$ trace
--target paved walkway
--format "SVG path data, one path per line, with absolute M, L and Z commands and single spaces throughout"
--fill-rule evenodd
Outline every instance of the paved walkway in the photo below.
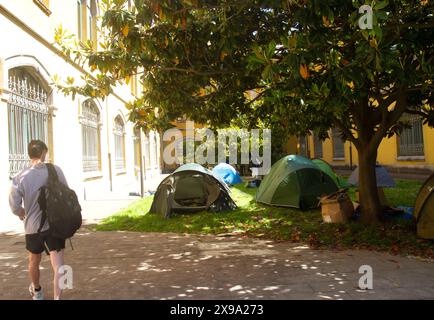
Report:
M 63 299 L 349 299 L 434 299 L 434 263 L 369 251 L 331 251 L 315 250 L 289 243 L 276 243 L 261 240 L 232 237 L 201 236 L 155 233 L 109 232 L 94 232 L 83 229 L 74 239 L 75 250 L 71 251 L 68 245 L 66 254 L 67 262 L 73 269 L 73 289 L 65 292 Z M 0 299 L 29 299 L 27 290 L 28 284 L 26 254 L 24 248 L 24 239 L 22 235 L 0 235 L 0 279 L 1 284 Z M 360 265 L 370 265 L 373 269 L 373 290 L 363 291 L 358 289 Z M 43 258 L 42 283 L 47 296 L 51 297 L 50 270 L 48 257 Z
M 126 207 L 133 202 L 141 198 L 139 197 L 131 197 L 126 196 L 122 197 L 117 197 L 104 199 L 81 201 L 83 221 L 88 224 L 94 224 Z M 0 233 L 23 233 L 24 229 L 22 220 L 21 221 L 8 210 L 6 210 L 0 213 Z

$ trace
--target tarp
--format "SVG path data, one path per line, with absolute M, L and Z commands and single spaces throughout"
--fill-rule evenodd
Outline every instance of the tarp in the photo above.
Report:
M 270 170 L 269 174 L 265 176 L 256 193 L 256 201 L 270 205 L 299 208 L 303 210 L 317 207 L 319 204 L 319 198 L 322 196 L 332 194 L 340 189 L 329 175 L 325 173 L 316 165 L 310 160 L 304 157 L 296 155 L 289 155 L 281 159 L 274 164 Z
M 384 167 L 380 165 L 376 165 L 376 175 L 377 187 L 381 188 L 381 187 L 385 188 L 390 187 L 394 187 L 396 186 L 395 182 L 388 172 Z M 357 167 L 352 173 L 348 180 L 348 184 L 356 186 L 358 186 L 359 178 L 359 168 Z
M 218 176 L 229 185 L 233 185 L 235 184 L 242 183 L 241 177 L 234 167 L 233 167 L 229 164 L 225 163 L 221 163 L 214 167 L 212 171 L 215 176 Z

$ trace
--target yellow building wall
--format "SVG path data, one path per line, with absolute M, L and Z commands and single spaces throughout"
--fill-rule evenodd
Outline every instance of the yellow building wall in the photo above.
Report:
M 288 139 L 288 141 L 284 147 L 285 152 L 288 154 L 297 154 L 298 148 L 298 142 L 296 137 L 292 136 Z
M 423 127 L 424 151 L 424 159 L 413 159 L 406 157 L 411 160 L 405 160 L 399 159 L 398 154 L 398 138 L 399 137 L 395 136 L 389 139 L 384 139 L 379 148 L 377 161 L 381 164 L 396 166 L 419 167 L 434 167 L 434 129 L 430 128 L 425 124 Z
M 395 167 L 422 168 L 434 169 L 434 129 L 430 128 L 426 125 L 423 126 L 424 150 L 424 158 L 422 159 L 408 157 L 401 160 L 398 156 L 398 137 L 394 136 L 390 138 L 384 138 L 379 147 L 378 152 L 377 162 L 384 165 Z M 358 164 L 358 157 L 357 150 L 354 145 L 351 146 L 352 154 L 352 160 L 350 157 L 350 147 L 351 143 L 349 141 L 345 142 L 345 160 L 337 160 L 333 158 L 333 145 L 331 137 L 322 142 L 323 152 L 323 159 L 329 163 L 336 166 L 350 166 L 351 161 L 353 166 Z M 299 154 L 299 146 L 295 137 L 290 137 L 285 147 L 288 154 Z M 314 147 L 314 140 L 313 135 L 310 135 L 308 140 L 310 156 L 311 158 L 315 158 Z

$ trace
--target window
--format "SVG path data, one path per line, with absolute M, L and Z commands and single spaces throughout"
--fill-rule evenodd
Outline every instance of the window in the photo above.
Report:
M 91 0 L 87 0 L 87 7 L 86 11 L 87 19 L 87 39 L 93 41 L 94 37 L 94 19 L 93 10 L 91 7 Z
M 84 24 L 83 17 L 83 13 L 82 0 L 77 0 L 77 26 L 78 30 L 77 31 L 78 39 L 82 40 L 83 38 L 83 28 Z
M 42 85 L 36 76 L 25 68 L 14 68 L 9 71 L 8 85 L 10 93 L 7 103 L 9 137 L 9 173 L 11 178 L 20 171 L 29 165 L 29 161 L 27 148 L 28 144 L 31 140 L 38 139 L 43 141 L 48 144 L 48 116 L 49 110 L 47 100 L 47 92 Z
M 145 132 L 144 137 L 144 155 L 143 153 L 144 159 L 144 165 L 146 169 L 150 169 L 151 167 L 150 160 L 151 162 L 150 151 L 150 141 L 149 132 Z
M 121 170 L 125 169 L 125 143 L 124 138 L 125 132 L 124 123 L 121 117 L 117 116 L 115 119 L 114 137 L 115 141 L 115 167 L 117 170 Z
M 157 136 L 157 132 L 154 132 L 154 160 L 154 165 L 156 169 L 159 167 L 158 158 L 159 160 L 158 154 L 159 156 L 159 148 Z
M 416 115 L 410 115 L 405 117 L 401 120 L 408 121 L 411 126 L 411 128 L 404 129 L 398 138 L 398 157 L 424 156 L 424 149 L 423 132 L 422 121 L 420 117 Z
M 306 136 L 301 136 L 303 137 L 299 137 L 299 154 L 305 157 L 310 158 L 308 144 L 308 140 Z
M 323 156 L 323 146 L 322 141 L 323 140 L 319 139 L 318 135 L 314 133 L 313 135 L 314 145 L 314 157 L 317 158 L 322 158 Z
M 139 127 L 135 127 L 134 130 L 133 134 L 134 146 L 134 163 L 136 171 L 139 171 L 140 169 L 140 151 L 141 145 L 140 147 L 141 140 L 141 136 L 140 138 L 141 133 L 141 129 Z
M 51 15 L 51 11 L 49 9 L 49 0 L 33 0 L 33 1 L 47 16 Z
M 95 0 L 77 0 L 77 23 L 78 33 L 77 33 L 79 40 L 83 41 L 90 40 L 95 43 L 96 41 L 96 25 L 97 5 Z
M 100 113 L 94 101 L 90 99 L 85 101 L 82 105 L 81 125 L 82 127 L 82 143 L 83 165 L 83 171 L 86 172 L 101 171 L 100 150 Z
M 339 160 L 341 160 L 345 158 L 344 142 L 343 141 L 341 138 L 341 132 L 337 129 L 332 129 L 332 133 L 333 153 L 333 158 Z

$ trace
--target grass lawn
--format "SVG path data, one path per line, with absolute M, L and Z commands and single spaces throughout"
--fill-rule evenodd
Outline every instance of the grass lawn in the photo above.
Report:
M 152 197 L 137 201 L 122 211 L 104 220 L 97 226 L 95 230 L 103 231 L 122 230 L 127 231 L 156 232 L 194 233 L 211 234 L 236 233 L 247 236 L 280 241 L 287 241 L 304 243 L 316 248 L 342 249 L 349 248 L 359 248 L 383 251 L 388 251 L 394 254 L 413 255 L 425 257 L 434 257 L 434 241 L 417 239 L 415 232 L 415 227 L 412 221 L 406 220 L 394 220 L 382 225 L 372 226 L 366 226 L 356 222 L 341 225 L 323 223 L 320 209 L 303 212 L 296 209 L 270 207 L 258 204 L 254 200 L 256 189 L 249 189 L 242 186 L 232 187 L 232 196 L 239 208 L 231 212 L 211 213 L 207 212 L 185 215 L 177 215 L 169 219 L 153 214 L 147 214 L 152 202 Z M 396 189 L 385 189 L 386 196 L 391 206 L 412 206 L 422 182 L 398 180 Z M 354 190 L 350 190 L 350 195 L 354 198 Z

